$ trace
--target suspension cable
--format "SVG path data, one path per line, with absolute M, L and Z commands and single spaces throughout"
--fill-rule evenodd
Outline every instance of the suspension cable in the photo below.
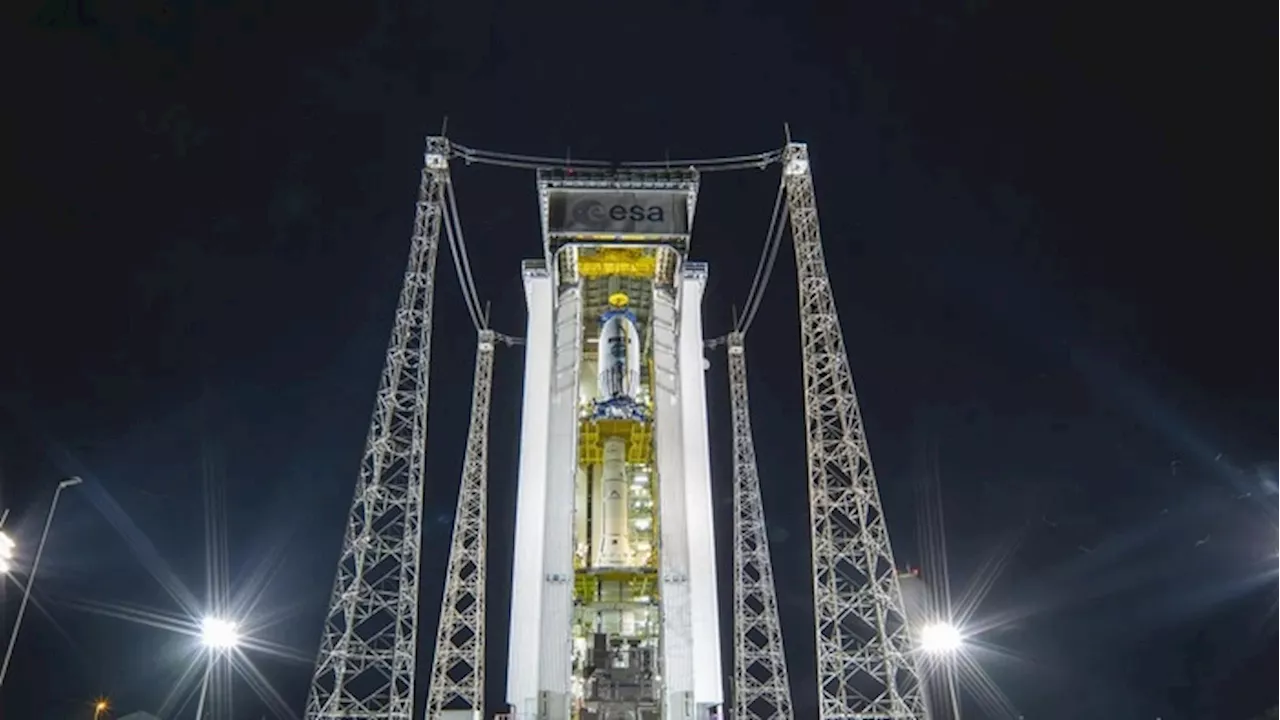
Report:
M 694 167 L 700 170 L 734 169 L 744 167 L 763 167 L 778 161 L 782 157 L 783 150 L 779 149 L 760 153 L 700 160 L 631 161 L 619 163 L 620 167 L 648 168 L 673 167 L 677 168 Z
M 455 156 L 459 157 L 468 162 L 526 168 L 555 167 L 566 167 L 570 166 L 607 168 L 613 164 L 606 161 L 592 160 L 581 160 L 575 161 L 568 158 L 554 158 L 533 156 L 472 148 L 454 143 L 450 143 L 450 147 Z
M 485 164 L 527 169 L 558 168 L 577 167 L 607 169 L 611 168 L 632 169 L 690 168 L 703 172 L 726 171 L 744 169 L 763 168 L 780 161 L 784 151 L 779 149 L 754 154 L 696 160 L 672 160 L 612 162 L 598 160 L 542 157 L 478 149 L 450 142 L 451 153 L 469 164 Z
M 470 301 L 472 305 L 476 310 L 483 328 L 476 329 L 488 329 L 488 320 L 487 313 L 479 313 L 480 301 L 471 270 L 468 253 L 457 207 L 456 199 L 451 178 L 446 185 L 445 192 L 449 204 L 448 213 L 451 217 L 459 255 L 461 262 L 461 269 L 465 277 L 464 292 L 469 293 Z
M 759 153 L 708 159 L 612 162 L 599 160 L 545 157 L 486 150 L 450 143 L 450 154 L 468 164 L 480 164 L 530 170 L 550 168 L 571 168 L 656 170 L 666 168 L 694 169 L 700 172 L 718 172 L 748 169 L 763 169 L 782 160 L 784 148 Z M 481 311 L 451 180 L 446 185 L 447 207 L 442 208 L 444 225 L 456 272 L 468 312 L 477 331 L 488 329 L 488 316 Z M 736 329 L 742 333 L 748 328 L 758 309 L 775 261 L 785 220 L 780 217 L 786 210 L 780 210 L 782 189 L 780 188 L 762 255 L 743 316 Z M 525 343 L 522 338 L 495 332 L 495 338 L 508 345 L 519 345 Z M 725 336 L 707 341 L 708 348 L 725 343 Z
M 735 327 L 736 331 L 745 333 L 752 322 L 760 306 L 764 291 L 768 284 L 777 255 L 786 221 L 786 212 L 783 202 L 785 190 L 785 182 L 780 182 L 773 206 L 770 223 L 756 272 L 744 306 L 744 310 Z
M 442 207 L 442 220 L 450 249 L 450 253 L 458 279 L 466 308 L 478 333 L 483 327 L 477 301 L 474 297 L 466 281 L 466 275 L 463 270 L 462 257 L 463 250 L 459 246 L 457 239 L 457 232 L 454 226 L 455 219 L 446 207 Z M 446 195 L 449 185 L 446 184 Z

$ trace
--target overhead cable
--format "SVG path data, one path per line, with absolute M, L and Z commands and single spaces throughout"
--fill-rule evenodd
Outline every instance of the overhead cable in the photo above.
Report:
M 468 250 L 466 245 L 451 179 L 445 185 L 446 204 L 441 207 L 444 228 L 465 305 L 477 332 L 488 329 L 489 314 L 481 310 L 482 307 L 471 270 Z M 495 340 L 509 346 L 523 345 L 525 339 L 494 331 Z
M 785 191 L 785 182 L 780 182 L 772 211 L 770 224 L 758 266 L 744 308 L 743 315 L 739 318 L 735 329 L 739 332 L 745 333 L 750 326 L 759 308 L 773 269 L 781 243 L 786 224 L 786 208 L 783 202 Z
M 450 147 L 456 156 L 470 163 L 491 164 L 525 168 L 554 167 L 565 167 L 570 166 L 607 168 L 613 164 L 606 161 L 580 160 L 572 160 L 568 158 L 554 158 L 533 156 L 472 148 L 454 143 L 450 143 Z
M 783 151 L 779 149 L 765 152 L 752 154 L 700 160 L 631 161 L 618 164 L 622 167 L 650 168 L 675 167 L 679 168 L 690 167 L 713 170 L 720 169 L 724 166 L 741 167 L 759 167 L 766 166 L 779 160 Z
M 465 276 L 465 291 L 469 292 L 472 303 L 478 312 L 481 306 L 470 265 L 468 253 L 457 207 L 455 195 L 451 178 L 445 186 L 445 192 L 448 202 L 448 214 L 452 217 L 461 264 L 462 271 Z M 481 321 L 486 330 L 488 323 L 487 313 L 480 313 Z
M 442 219 L 451 254 L 466 307 L 475 327 L 478 332 L 484 329 L 478 302 L 473 295 L 467 282 L 462 259 L 463 251 L 459 246 L 457 237 L 460 232 L 455 227 L 456 219 L 447 208 L 442 208 Z M 446 185 L 446 192 L 449 185 Z
M 452 143 L 450 147 L 454 155 L 471 164 L 485 164 L 527 169 L 560 168 L 578 167 L 596 169 L 623 169 L 652 170 L 664 168 L 693 168 L 703 172 L 726 171 L 744 169 L 763 168 L 780 161 L 784 150 L 779 149 L 754 154 L 696 160 L 669 160 L 613 162 L 607 161 L 533 156 L 478 149 Z

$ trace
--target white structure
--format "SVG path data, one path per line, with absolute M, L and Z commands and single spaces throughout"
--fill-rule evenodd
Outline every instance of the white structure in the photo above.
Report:
M 717 716 L 723 701 L 706 410 L 701 304 L 707 269 L 686 259 L 698 181 L 695 172 L 641 171 L 620 174 L 539 172 L 545 258 L 525 263 L 524 280 L 529 310 L 507 694 L 517 720 L 703 719 Z

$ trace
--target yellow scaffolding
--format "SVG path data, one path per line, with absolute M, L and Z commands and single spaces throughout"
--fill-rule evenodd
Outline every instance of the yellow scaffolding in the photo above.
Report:
M 574 599 L 576 603 L 585 605 L 597 602 L 596 591 L 598 582 L 623 584 L 626 589 L 626 599 L 621 602 L 630 602 L 637 598 L 647 598 L 648 603 L 656 602 L 659 594 L 659 586 L 656 569 L 648 568 L 610 569 L 579 571 L 575 573 L 574 584 Z
M 618 436 L 623 437 L 626 441 L 627 462 L 631 464 L 647 464 L 650 460 L 653 440 L 651 423 L 646 421 L 623 419 L 588 419 L 580 421 L 579 463 L 583 466 L 600 463 L 603 459 L 603 448 L 602 441 L 605 437 Z
M 578 256 L 578 272 L 581 277 L 588 278 L 611 276 L 643 278 L 652 278 L 656 270 L 656 255 L 644 249 L 634 248 L 597 248 L 589 251 L 585 249 L 580 250 Z

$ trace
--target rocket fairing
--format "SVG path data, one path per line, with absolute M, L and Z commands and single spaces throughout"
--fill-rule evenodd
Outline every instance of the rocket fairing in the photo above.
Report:
M 618 293 L 610 297 L 610 308 L 600 317 L 600 331 L 597 341 L 598 375 L 596 409 L 597 417 L 613 417 L 636 418 L 643 416 L 643 410 L 637 400 L 640 386 L 640 343 L 634 314 L 626 307 L 628 300 L 625 294 Z

